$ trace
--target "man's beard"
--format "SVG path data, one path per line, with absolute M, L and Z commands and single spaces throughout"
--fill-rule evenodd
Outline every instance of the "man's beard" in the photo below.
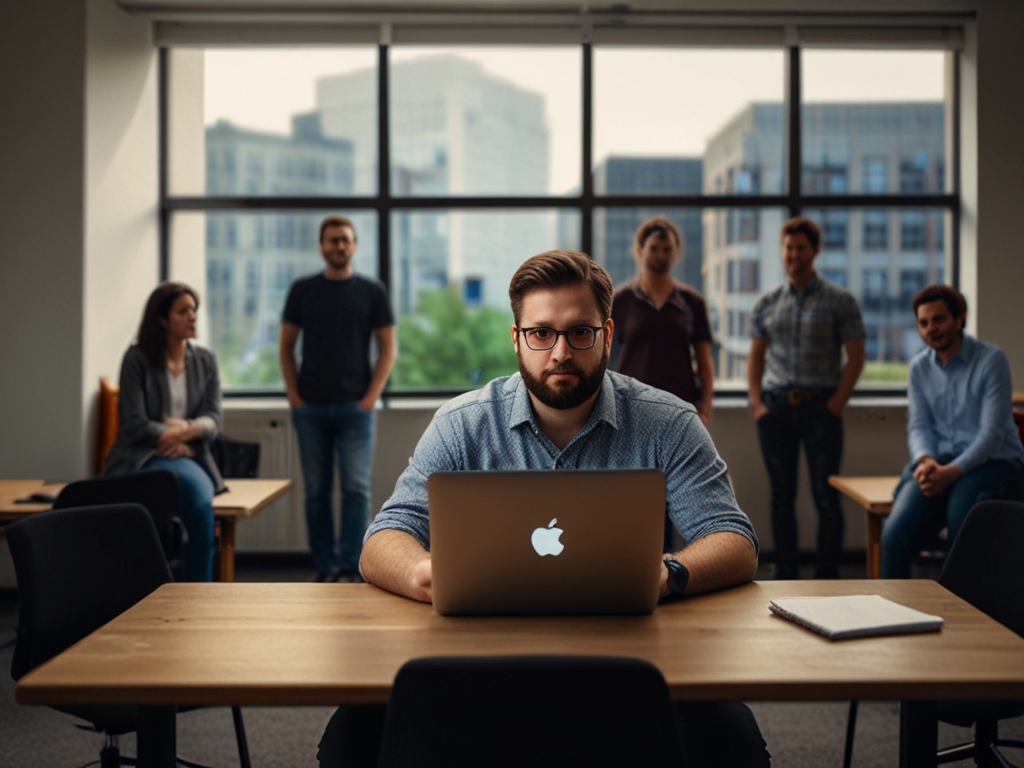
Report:
M 567 410 L 581 405 L 597 392 L 601 385 L 609 358 L 607 350 L 605 350 L 599 363 L 589 374 L 572 362 L 567 362 L 552 368 L 544 370 L 539 378 L 533 375 L 524 364 L 521 354 L 517 351 L 520 373 L 529 391 L 541 402 L 547 406 L 559 410 Z M 576 385 L 554 388 L 547 384 L 545 380 L 548 374 L 565 372 L 576 374 L 578 378 Z

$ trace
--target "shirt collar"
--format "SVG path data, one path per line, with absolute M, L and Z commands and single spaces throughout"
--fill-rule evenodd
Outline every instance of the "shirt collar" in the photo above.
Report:
M 946 366 L 942 365 L 937 353 L 933 348 L 928 348 L 929 355 L 934 364 L 942 368 L 946 368 L 955 361 L 959 360 L 962 364 L 967 365 L 972 361 L 976 351 L 977 345 L 975 340 L 964 331 L 962 338 L 962 342 L 960 348 L 957 353 Z
M 604 374 L 603 381 L 598 393 L 592 413 L 580 433 L 586 432 L 595 424 L 600 421 L 605 421 L 612 427 L 617 429 L 617 417 L 615 391 L 613 380 L 607 369 Z M 508 425 L 509 429 L 513 429 L 525 423 L 531 425 L 535 430 L 539 430 L 529 395 L 528 389 L 520 374 L 516 374 L 518 380 L 513 398 Z
M 680 309 L 685 310 L 687 306 L 680 285 L 673 280 L 673 290 L 669 297 L 665 303 L 670 304 Z M 640 278 L 636 277 L 629 285 L 635 296 L 646 303 L 654 306 L 653 300 L 642 289 L 640 283 Z
M 794 287 L 791 281 L 787 278 L 786 283 L 788 291 L 794 295 L 809 295 L 817 291 L 822 286 L 822 280 L 815 270 L 801 291 L 797 291 Z

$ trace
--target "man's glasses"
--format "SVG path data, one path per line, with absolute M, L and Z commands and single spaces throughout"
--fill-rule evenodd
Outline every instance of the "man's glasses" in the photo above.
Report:
M 586 350 L 591 348 L 595 345 L 598 333 L 604 327 L 576 326 L 566 330 L 557 330 L 547 327 L 518 328 L 518 332 L 524 336 L 527 346 L 533 351 L 543 351 L 553 349 L 559 336 L 565 336 L 570 347 L 577 350 Z

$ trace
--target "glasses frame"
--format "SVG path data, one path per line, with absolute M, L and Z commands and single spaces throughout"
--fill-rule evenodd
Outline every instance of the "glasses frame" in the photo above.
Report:
M 524 328 L 517 327 L 516 332 L 518 336 L 522 332 L 527 347 L 534 351 L 548 351 L 552 349 L 556 346 L 560 336 L 564 336 L 569 346 L 573 349 L 579 351 L 583 351 L 591 349 L 596 345 L 597 339 L 597 333 L 604 330 L 604 326 L 597 326 L 577 325 L 565 330 L 557 330 L 553 328 L 545 326 L 539 326 Z M 530 344 L 528 332 L 538 330 L 548 330 L 555 334 L 554 339 L 550 346 L 538 348 L 534 347 Z M 576 346 L 569 337 L 570 332 L 581 328 L 586 328 L 594 333 L 593 341 L 589 345 L 584 347 Z

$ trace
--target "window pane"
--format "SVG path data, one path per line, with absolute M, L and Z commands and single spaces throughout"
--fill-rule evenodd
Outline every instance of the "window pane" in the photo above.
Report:
M 581 57 L 580 48 L 436 47 L 395 47 L 390 54 L 390 109 L 392 185 L 395 196 L 436 195 L 537 195 L 578 193 L 580 183 L 581 133 Z
M 318 246 L 320 224 L 326 212 L 266 213 L 218 213 L 180 212 L 172 218 L 172 248 L 175 254 L 182 248 L 205 245 L 206 284 L 200 308 L 205 320 L 205 334 L 198 342 L 212 349 L 218 355 L 222 387 L 226 390 L 252 388 L 262 389 L 283 387 L 278 364 L 278 340 L 281 316 L 288 290 L 295 279 L 318 272 L 324 267 Z M 354 260 L 355 270 L 377 278 L 377 236 L 376 214 L 371 212 L 341 212 L 353 221 L 359 237 L 359 248 Z M 198 227 L 203 234 L 197 243 L 188 235 Z
M 889 209 L 854 208 L 811 210 L 804 212 L 822 228 L 823 248 L 815 263 L 816 269 L 825 277 L 849 289 L 861 305 L 866 331 L 866 365 L 858 385 L 869 387 L 905 384 L 908 360 L 922 348 L 911 307 L 913 296 L 926 285 L 943 282 L 945 278 L 945 230 L 948 214 L 942 209 Z M 848 235 L 843 245 L 835 234 L 838 230 L 837 221 L 842 221 Z
M 575 211 L 494 211 L 397 211 L 392 216 L 392 302 L 398 317 L 399 357 L 389 386 L 392 390 L 477 388 L 496 377 L 513 373 L 519 369 L 508 331 L 513 320 L 507 290 L 513 273 L 529 256 L 558 247 L 579 248 L 579 214 Z
M 784 189 L 783 134 L 784 55 L 780 50 L 640 49 L 597 48 L 594 53 L 594 155 L 595 190 L 599 193 L 671 194 L 676 193 L 738 194 L 779 193 Z M 686 162 L 703 167 L 703 174 L 677 173 L 667 167 L 661 175 L 654 172 L 657 167 Z M 628 173 L 623 173 L 614 166 L 624 160 L 632 164 Z
M 205 132 L 205 183 L 197 183 L 203 174 L 171 173 L 173 195 L 204 194 L 215 196 L 331 196 L 375 194 L 376 190 L 377 120 L 376 49 L 372 47 L 294 48 L 206 49 L 202 69 L 203 114 L 194 116 L 193 130 Z M 183 147 L 180 134 L 172 143 L 171 164 L 194 162 L 184 150 L 174 153 L 174 147 Z M 188 115 L 177 115 L 173 123 L 178 134 L 189 124 Z M 172 102 L 171 110 L 189 110 L 184 99 Z M 172 73 L 172 77 L 187 77 L 185 72 Z
M 703 264 L 702 211 L 697 208 L 594 208 L 593 223 L 594 228 L 593 247 L 593 258 L 608 270 L 617 289 L 638 275 L 638 266 L 633 247 L 636 231 L 643 222 L 655 216 L 666 216 L 679 227 L 683 236 L 683 258 L 672 270 L 672 275 L 701 293 L 704 287 Z
M 803 96 L 802 117 L 802 191 L 806 194 L 882 193 L 928 194 L 944 192 L 945 143 L 944 134 L 944 52 L 808 50 L 802 53 Z
M 746 389 L 746 363 L 751 341 L 751 311 L 758 296 L 766 290 L 778 284 L 784 277 L 780 254 L 778 232 L 786 217 L 785 210 L 770 208 L 713 208 L 703 210 L 702 223 L 704 294 L 707 303 L 715 343 L 716 389 Z

